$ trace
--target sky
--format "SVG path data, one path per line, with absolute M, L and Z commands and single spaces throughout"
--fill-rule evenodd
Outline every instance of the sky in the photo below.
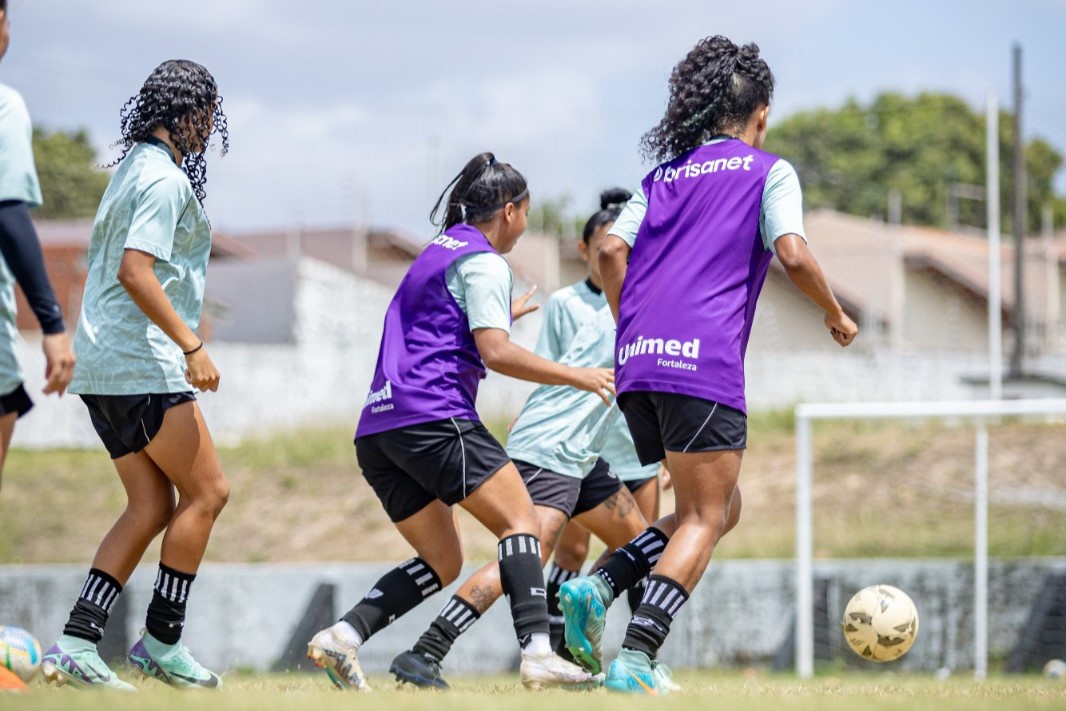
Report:
M 996 92 L 1005 108 L 1011 101 L 1011 46 L 1018 41 L 1023 47 L 1027 106 L 1023 116 L 1028 137 L 1040 135 L 1066 154 L 1066 42 L 1066 0 L 805 0 L 764 0 L 760 2 L 543 0 L 526 3 L 491 0 L 352 0 L 188 0 L 166 3 L 149 0 L 9 0 L 12 44 L 0 67 L 0 80 L 22 92 L 36 124 L 51 129 L 87 128 L 103 159 L 114 158 L 120 108 L 161 60 L 186 57 L 206 65 L 219 83 L 229 121 L 231 150 L 225 158 L 209 154 L 207 210 L 216 229 L 232 231 L 318 225 L 369 224 L 429 236 L 428 213 L 441 189 L 473 154 L 488 149 L 526 175 L 534 198 L 569 195 L 578 213 L 593 212 L 599 191 L 612 185 L 635 186 L 648 168 L 637 151 L 640 136 L 658 121 L 665 106 L 670 69 L 703 37 L 716 34 L 759 45 L 776 78 L 771 121 L 807 109 L 838 106 L 851 96 L 864 101 L 883 91 L 949 91 L 982 108 L 988 91 Z M 1065 170 L 1055 184 L 1066 194 Z

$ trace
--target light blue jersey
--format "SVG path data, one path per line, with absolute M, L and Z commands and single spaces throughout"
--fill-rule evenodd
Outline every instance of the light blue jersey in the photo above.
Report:
M 625 422 L 616 404 L 606 407 L 598 395 L 568 386 L 546 385 L 539 387 L 531 394 L 511 431 L 506 448 L 509 456 L 560 474 L 577 478 L 585 478 L 600 457 L 605 458 L 618 478 L 624 481 L 650 477 L 657 473 L 657 465 L 642 467 L 639 463 Z M 559 362 L 574 367 L 611 367 L 614 359 L 615 323 L 606 303 L 577 331 Z
M 191 386 L 185 379 L 185 363 L 181 348 L 143 313 L 116 278 L 125 250 L 138 250 L 156 257 L 154 270 L 166 296 L 186 325 L 196 331 L 200 320 L 211 241 L 210 225 L 186 175 L 173 161 L 169 150 L 143 142 L 131 150 L 109 183 L 96 215 L 88 251 L 88 273 L 74 347 L 77 363 L 69 391 L 75 394 L 132 395 L 190 391 Z
M 543 325 L 534 353 L 549 360 L 558 361 L 567 350 L 572 340 L 582 325 L 588 322 L 607 302 L 602 290 L 595 290 L 584 280 L 558 290 L 551 294 L 544 309 Z
M 32 150 L 32 125 L 26 106 L 18 92 L 0 83 L 0 201 L 20 201 L 32 208 L 41 205 L 42 199 Z M 0 395 L 10 394 L 23 382 L 24 376 L 14 348 L 19 337 L 16 321 L 15 279 L 5 261 L 0 256 Z

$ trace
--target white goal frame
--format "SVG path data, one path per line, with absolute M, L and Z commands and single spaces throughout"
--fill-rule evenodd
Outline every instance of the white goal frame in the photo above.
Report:
M 988 572 L 988 422 L 1004 416 L 1066 416 L 1066 399 L 1032 399 L 1028 400 L 990 400 L 922 402 L 842 403 L 803 403 L 795 408 L 797 467 L 796 510 L 796 600 L 795 669 L 799 678 L 810 678 L 814 670 L 812 483 L 813 475 L 812 423 L 816 420 L 893 419 L 960 419 L 974 422 L 977 427 L 974 470 L 975 508 L 974 596 L 975 676 L 984 679 L 988 668 L 988 611 L 987 596 Z

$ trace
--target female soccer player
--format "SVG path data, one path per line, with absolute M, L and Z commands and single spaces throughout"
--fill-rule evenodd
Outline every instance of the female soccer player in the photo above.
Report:
M 313 636 L 307 655 L 326 669 L 336 686 L 364 690 L 368 688 L 356 654 L 361 644 L 457 577 L 462 563 L 461 545 L 451 506 L 459 503 L 500 539 L 498 553 L 501 584 L 509 599 L 516 633 L 522 648 L 521 678 L 527 687 L 589 682 L 589 674 L 551 653 L 537 516 L 521 477 L 504 450 L 480 422 L 474 406 L 478 384 L 487 367 L 503 374 L 545 384 L 568 385 L 599 394 L 606 404 L 613 390 L 613 372 L 603 368 L 574 368 L 541 358 L 510 342 L 512 273 L 501 255 L 509 252 L 525 229 L 530 197 L 524 177 L 510 165 L 498 162 L 491 152 L 473 157 L 442 194 L 430 216 L 443 230 L 412 263 L 387 311 L 375 375 L 357 427 L 355 443 L 359 465 L 397 528 L 418 555 L 385 575 L 341 621 Z M 443 203 L 443 218 L 435 221 Z
M 42 202 L 32 151 L 32 128 L 29 115 L 21 96 L 12 88 L 0 84 L 0 396 L 0 479 L 16 420 L 32 408 L 32 401 L 23 386 L 23 376 L 15 350 L 18 334 L 15 318 L 16 308 L 14 285 L 17 280 L 43 330 L 42 345 L 46 361 L 44 394 L 63 394 L 72 377 L 75 359 L 66 333 L 61 311 L 48 278 L 39 241 L 28 212 Z M 0 0 L 0 60 L 6 53 L 10 40 L 6 0 Z
M 544 385 L 532 393 L 511 430 L 506 449 L 522 477 L 534 505 L 540 525 L 539 545 L 544 562 L 554 550 L 564 526 L 572 519 L 601 538 L 613 551 L 648 526 L 630 493 L 600 454 L 620 418 L 617 407 L 605 408 L 596 395 L 562 385 Z M 449 688 L 441 676 L 440 665 L 459 635 L 469 629 L 502 593 L 498 564 L 494 561 L 481 568 L 462 585 L 413 648 L 395 658 L 390 669 L 398 680 L 428 687 Z M 605 303 L 599 313 L 581 327 L 558 362 L 571 366 L 599 367 L 613 363 L 614 321 Z
M 675 68 L 670 80 L 670 98 L 664 119 L 643 138 L 646 154 L 662 162 L 643 179 L 641 189 L 617 220 L 599 257 L 606 295 L 618 321 L 616 362 L 619 401 L 643 464 L 666 460 L 676 494 L 675 529 L 653 526 L 618 551 L 596 574 L 569 582 L 561 590 L 569 649 L 598 672 L 603 616 L 612 597 L 652 572 L 641 603 L 630 621 L 621 652 L 608 668 L 606 685 L 616 691 L 659 693 L 653 663 L 673 620 L 700 579 L 730 519 L 746 437 L 743 361 L 758 295 L 775 252 L 792 282 L 825 312 L 824 326 L 842 347 L 852 343 L 858 328 L 840 307 L 804 240 L 799 180 L 790 164 L 762 150 L 774 80 L 755 43 L 739 47 L 723 36 L 704 39 Z
M 559 360 L 582 325 L 588 323 L 607 303 L 600 274 L 598 255 L 615 220 L 632 194 L 619 187 L 601 192 L 600 210 L 592 215 L 586 223 L 578 247 L 581 258 L 587 265 L 586 279 L 554 292 L 548 299 L 536 353 L 552 360 Z M 659 497 L 658 464 L 643 467 L 637 458 L 630 433 L 623 418 L 618 418 L 610 430 L 602 454 L 610 469 L 634 495 L 641 512 L 648 521 L 655 521 L 658 517 Z M 558 601 L 559 585 L 577 576 L 587 556 L 590 537 L 589 531 L 575 521 L 570 521 L 563 530 L 546 578 L 553 647 L 562 653 L 563 624 Z M 642 588 L 639 584 L 627 591 L 633 610 L 638 605 Z M 613 357 L 603 365 L 613 364 Z
M 192 389 L 216 391 L 221 377 L 197 334 L 212 236 L 202 205 L 206 175 L 205 153 L 213 133 L 221 134 L 223 155 L 228 147 L 228 132 L 216 83 L 206 68 L 187 60 L 170 60 L 157 67 L 122 111 L 122 155 L 96 215 L 88 252 L 88 275 L 74 348 L 80 362 L 69 390 L 82 396 L 94 426 L 114 462 L 128 498 L 127 508 L 102 542 L 62 636 L 43 658 L 44 678 L 56 682 L 130 690 L 106 665 L 95 649 L 120 592 L 151 541 L 164 530 L 160 563 L 143 635 L 130 651 L 127 659 L 140 673 L 176 687 L 220 687 L 220 677 L 198 664 L 180 640 L 188 598 L 214 522 L 229 497 L 228 484 Z

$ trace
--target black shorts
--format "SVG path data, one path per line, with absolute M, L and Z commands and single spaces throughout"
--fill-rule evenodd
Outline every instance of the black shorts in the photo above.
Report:
M 632 480 L 626 480 L 621 483 L 632 493 L 634 494 L 646 485 L 658 480 L 658 474 L 649 477 Z
M 80 396 L 88 408 L 93 425 L 112 459 L 117 459 L 128 454 L 142 451 L 158 433 L 162 425 L 164 414 L 170 408 L 196 399 L 194 392 L 181 392 L 139 395 L 98 395 L 86 394 Z
M 638 457 L 643 465 L 659 462 L 666 456 L 666 452 L 699 452 L 746 449 L 746 416 L 743 412 L 716 402 L 681 394 L 641 391 L 619 394 L 618 402 L 633 438 Z
M 24 385 L 20 383 L 15 389 L 4 395 L 0 396 L 0 416 L 16 413 L 19 419 L 33 408 L 33 401 L 25 390 Z
M 514 462 L 525 483 L 534 504 L 557 509 L 572 518 L 595 508 L 622 489 L 622 483 L 614 474 L 605 460 L 599 459 L 590 472 L 584 479 L 568 476 L 518 460 Z
M 364 476 L 375 492 L 393 523 L 404 520 L 438 499 L 450 506 L 462 501 L 510 461 L 504 449 L 480 422 L 456 418 L 448 418 L 360 437 L 355 440 L 357 459 Z

